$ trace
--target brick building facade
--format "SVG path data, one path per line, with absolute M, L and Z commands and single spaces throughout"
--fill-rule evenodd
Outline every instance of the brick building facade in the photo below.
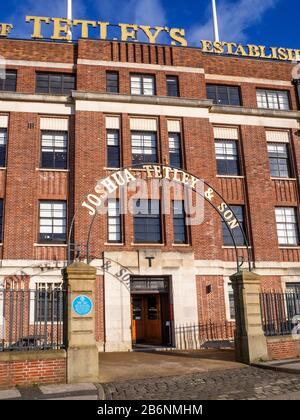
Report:
M 252 251 L 255 269 L 262 277 L 262 288 L 266 290 L 300 290 L 299 190 L 300 162 L 298 81 L 293 81 L 293 63 L 203 54 L 200 49 L 90 40 L 80 40 L 76 43 L 0 39 L 0 53 L 6 60 L 7 79 L 0 81 L 0 131 L 1 149 L 0 188 L 2 231 L 0 280 L 4 283 L 12 278 L 30 277 L 30 288 L 44 287 L 48 284 L 60 285 L 62 279 L 60 271 L 67 261 L 67 236 L 71 220 L 83 199 L 98 181 L 121 167 L 129 166 L 135 161 L 168 163 L 182 168 L 211 184 L 234 209 L 245 229 Z M 236 271 L 235 250 L 218 215 L 206 204 L 204 223 L 185 230 L 180 216 L 176 222 L 174 214 L 161 216 L 154 221 L 140 220 L 130 215 L 119 216 L 117 208 L 113 206 L 110 216 L 97 216 L 91 235 L 92 264 L 98 267 L 97 336 L 99 350 L 114 351 L 131 349 L 134 341 L 176 345 L 176 327 L 234 320 L 229 276 Z M 73 243 L 85 245 L 91 216 L 81 210 L 75 219 Z M 110 273 L 101 270 L 104 260 L 116 265 L 116 273 L 124 266 L 131 272 L 131 290 Z M 238 236 L 239 254 L 247 259 L 245 243 Z M 152 226 L 153 230 L 138 230 L 143 224 Z

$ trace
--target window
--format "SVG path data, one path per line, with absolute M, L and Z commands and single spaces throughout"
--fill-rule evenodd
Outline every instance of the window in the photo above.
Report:
M 157 152 L 157 138 L 155 132 L 132 132 L 131 137 L 132 135 L 132 163 L 135 164 L 142 163 L 140 164 L 149 163 L 157 163 L 158 159 Z
M 0 167 L 5 167 L 6 163 L 6 156 L 7 138 L 7 129 L 0 129 Z
M 184 201 L 174 200 L 173 203 L 173 219 L 174 239 L 174 243 L 177 244 L 186 244 L 187 242 L 187 233 L 186 220 L 186 216 L 184 208 Z
M 284 143 L 268 143 L 268 150 L 271 176 L 274 177 L 288 178 L 291 177 L 291 172 L 290 157 L 289 148 L 288 144 Z
M 3 238 L 3 199 L 0 199 L 0 242 L 2 242 Z
M 47 73 L 36 73 L 36 93 L 53 94 L 57 94 L 70 95 L 72 90 L 76 90 L 75 83 L 75 76 L 72 74 Z
M 234 294 L 233 290 L 232 285 L 231 283 L 228 283 L 227 288 L 228 295 L 229 307 L 229 316 L 230 320 L 234 320 L 235 318 L 235 313 L 234 298 Z
M 63 321 L 63 292 L 61 288 L 61 283 L 40 283 L 36 285 L 36 296 L 35 303 L 36 301 L 35 312 L 35 322 L 59 321 Z
M 58 169 L 67 169 L 67 144 L 68 132 L 43 131 L 42 134 L 41 147 L 42 151 L 41 156 L 41 168 Z
M 135 243 L 161 243 L 162 241 L 161 216 L 160 218 L 160 204 L 159 200 L 135 200 L 134 217 L 134 237 Z
M 119 130 L 113 129 L 108 129 L 107 132 L 107 166 L 110 168 L 119 168 L 120 166 L 120 145 L 119 134 Z
M 217 165 L 217 173 L 220 175 L 240 175 L 240 169 L 238 153 L 237 145 L 237 141 L 233 140 L 226 140 L 217 139 L 215 142 L 215 149 Z
M 234 239 L 237 246 L 244 246 L 246 245 L 245 238 L 244 238 L 242 230 L 238 227 L 234 228 L 236 229 L 231 229 L 228 227 L 226 222 L 222 220 L 222 224 L 223 240 L 224 246 L 234 246 L 234 243 L 230 233 L 230 231 L 233 235 Z M 231 208 L 240 225 L 242 226 L 243 230 L 246 235 L 246 228 L 244 210 L 244 206 L 236 206 L 232 205 Z
M 257 102 L 258 108 L 276 109 L 281 110 L 290 110 L 289 95 L 287 91 L 266 90 L 262 89 L 257 89 Z
M 291 318 L 297 315 L 300 315 L 300 283 L 286 283 L 286 290 L 287 294 L 286 298 L 287 302 L 287 307 L 290 318 Z
M 178 77 L 176 76 L 167 76 L 167 96 L 175 97 L 179 97 L 179 84 Z
M 131 78 L 131 94 L 134 95 L 147 95 L 151 96 L 155 95 L 155 80 L 154 76 L 148 75 L 132 75 Z
M 112 93 L 119 93 L 119 76 L 118 72 L 108 72 L 107 71 L 106 76 L 107 92 Z
M 122 228 L 120 210 L 120 203 L 118 199 L 108 199 L 108 241 L 110 242 L 121 243 L 122 241 Z
M 181 142 L 181 138 L 180 133 L 169 133 L 169 150 L 170 162 L 170 166 L 180 168 L 182 168 L 182 157 Z
M 0 78 L 0 91 L 9 91 L 14 92 L 16 91 L 16 87 L 17 73 L 18 72 L 14 71 L 7 70 L 5 73 L 5 78 L 3 79 Z
M 296 209 L 292 207 L 282 207 L 280 208 L 276 208 L 275 211 L 277 229 L 278 239 L 279 245 L 290 246 L 298 246 L 299 244 L 298 222 L 297 221 Z
M 240 106 L 241 104 L 239 87 L 235 87 L 218 85 L 207 85 L 207 98 L 213 100 L 213 104 Z
M 40 242 L 56 242 L 58 243 L 66 241 L 66 224 L 67 220 L 66 207 L 66 202 L 61 201 L 45 202 L 41 201 L 40 204 L 40 231 L 39 238 Z

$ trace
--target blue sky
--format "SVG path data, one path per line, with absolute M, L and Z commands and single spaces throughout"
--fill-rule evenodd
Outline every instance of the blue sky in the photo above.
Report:
M 111 23 L 133 23 L 185 28 L 189 45 L 199 45 L 199 39 L 213 39 L 211 19 L 211 0 L 77 0 L 73 0 L 74 18 L 80 18 L 107 21 Z M 280 46 L 300 49 L 300 0 L 217 0 L 220 28 L 220 36 L 222 40 L 273 46 Z M 0 22 L 13 23 L 15 28 L 11 36 L 29 38 L 32 30 L 32 25 L 25 24 L 25 15 L 32 15 L 58 17 L 66 16 L 66 0 L 12 0 L 8 2 L 1 0 Z M 95 31 L 94 36 L 98 36 Z

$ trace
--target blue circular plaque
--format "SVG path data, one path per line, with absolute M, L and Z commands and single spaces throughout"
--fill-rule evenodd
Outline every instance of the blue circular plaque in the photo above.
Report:
M 73 311 L 78 315 L 82 316 L 86 316 L 90 314 L 93 308 L 93 303 L 91 299 L 87 296 L 83 295 L 79 295 L 73 300 L 72 305 Z

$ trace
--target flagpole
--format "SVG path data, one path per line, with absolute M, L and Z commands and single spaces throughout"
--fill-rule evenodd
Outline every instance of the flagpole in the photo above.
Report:
M 72 21 L 73 17 L 72 10 L 72 0 L 67 0 L 67 18 Z M 72 39 L 72 32 L 71 27 L 69 32 L 70 36 L 70 42 Z
M 217 13 L 216 0 L 212 0 L 212 6 L 213 16 L 214 34 L 215 41 L 219 41 L 220 39 L 219 35 L 218 18 Z

